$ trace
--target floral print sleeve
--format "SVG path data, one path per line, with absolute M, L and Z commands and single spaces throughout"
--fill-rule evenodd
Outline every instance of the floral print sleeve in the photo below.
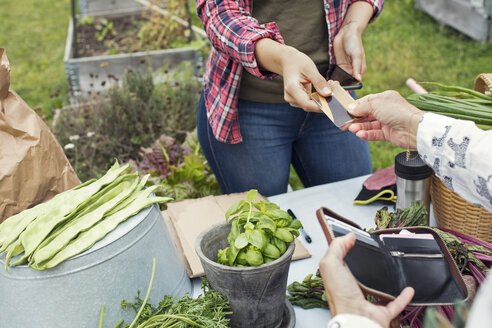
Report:
M 485 131 L 478 128 L 473 122 L 455 119 L 431 113 L 426 113 L 419 124 L 417 136 L 417 148 L 422 158 L 435 172 L 438 177 L 452 190 L 471 203 L 482 206 L 492 213 L 492 131 Z

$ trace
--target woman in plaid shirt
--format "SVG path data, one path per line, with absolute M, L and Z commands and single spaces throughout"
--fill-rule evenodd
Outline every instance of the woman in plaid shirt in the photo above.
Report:
M 336 63 L 360 80 L 366 69 L 361 36 L 368 22 L 378 16 L 383 6 L 383 0 L 256 0 L 253 7 L 253 0 L 197 0 L 197 11 L 212 45 L 204 80 L 204 87 L 198 113 L 198 137 L 204 153 L 218 180 L 223 193 L 239 192 L 254 188 L 267 196 L 286 192 L 291 162 L 305 187 L 341 180 L 372 172 L 368 145 L 348 132 L 339 130 L 318 108 L 314 101 L 310 100 L 309 95 L 313 86 L 322 96 L 329 96 L 331 92 L 322 74 L 330 63 Z

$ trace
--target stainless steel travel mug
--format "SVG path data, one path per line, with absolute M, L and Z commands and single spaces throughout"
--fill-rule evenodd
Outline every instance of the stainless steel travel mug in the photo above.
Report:
M 414 201 L 419 200 L 424 201 L 428 214 L 430 209 L 430 178 L 433 172 L 432 168 L 426 165 L 424 161 L 420 157 L 417 151 L 411 151 L 409 155 L 405 152 L 399 153 L 395 158 L 395 169 L 397 189 L 397 197 L 396 208 L 404 209 L 410 207 Z

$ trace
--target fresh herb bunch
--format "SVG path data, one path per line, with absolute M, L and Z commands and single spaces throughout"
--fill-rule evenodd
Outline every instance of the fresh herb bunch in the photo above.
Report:
M 398 209 L 394 212 L 389 212 L 388 207 L 384 207 L 377 211 L 375 218 L 376 230 L 391 228 L 397 228 L 405 226 L 426 226 L 427 224 L 426 215 L 427 217 L 427 212 L 424 201 L 417 200 L 409 207 L 405 209 Z M 373 232 L 375 230 L 370 228 L 369 232 Z
M 227 298 L 215 290 L 211 289 L 206 279 L 202 279 L 202 286 L 203 294 L 194 299 L 186 295 L 176 300 L 172 295 L 165 295 L 163 299 L 157 305 L 145 304 L 140 315 L 133 325 L 140 328 L 158 327 L 161 328 L 171 327 L 176 328 L 199 327 L 216 328 L 225 328 L 229 327 L 229 320 L 226 316 L 231 313 L 229 310 L 229 304 Z M 133 303 L 123 300 L 121 305 L 124 310 L 133 309 L 137 314 L 144 301 L 140 297 L 140 293 L 138 293 Z M 122 328 L 127 328 L 131 326 L 127 324 Z M 124 322 L 120 322 L 117 327 L 121 326 Z
M 315 275 L 311 274 L 307 275 L 301 283 L 296 281 L 288 285 L 287 290 L 289 294 L 287 297 L 291 304 L 300 306 L 304 309 L 319 308 L 324 308 L 329 309 L 323 283 L 323 281 L 320 274 L 318 270 Z
M 229 310 L 229 303 L 226 297 L 211 288 L 206 279 L 202 279 L 202 286 L 203 294 L 194 299 L 191 298 L 186 294 L 179 299 L 175 299 L 172 295 L 165 295 L 157 306 L 152 305 L 147 303 L 152 287 L 156 270 L 156 260 L 154 257 L 151 277 L 145 298 L 142 301 L 139 290 L 134 303 L 123 300 L 121 305 L 124 310 L 131 308 L 135 311 L 136 315 L 131 324 L 127 324 L 122 328 L 186 328 L 190 327 L 213 328 L 225 328 L 229 327 L 229 320 L 226 316 L 232 313 Z M 104 306 L 102 306 L 99 325 L 99 328 L 102 328 L 104 316 Z M 119 328 L 124 324 L 124 320 L 120 320 L 113 328 Z
M 280 209 L 279 206 L 273 203 L 264 201 L 254 202 L 259 193 L 256 189 L 252 189 L 247 194 L 247 199 L 238 202 L 230 207 L 225 214 L 227 222 L 231 222 L 231 231 L 227 238 L 229 246 L 218 251 L 218 263 L 230 266 L 235 266 L 239 267 L 248 266 L 256 266 L 273 261 L 285 253 L 290 243 L 294 240 L 294 236 L 298 236 L 302 224 L 297 220 L 293 220 L 291 216 L 286 212 Z

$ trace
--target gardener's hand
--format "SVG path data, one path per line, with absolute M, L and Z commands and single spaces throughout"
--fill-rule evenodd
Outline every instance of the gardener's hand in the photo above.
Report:
M 319 72 L 313 61 L 305 54 L 292 47 L 281 44 L 268 38 L 264 38 L 256 42 L 255 49 L 255 56 L 261 67 L 272 72 L 278 73 L 283 76 L 284 84 L 284 98 L 291 106 L 298 107 L 311 112 L 321 112 L 320 107 L 309 97 L 313 87 L 322 96 L 327 97 L 331 95 L 331 90 L 328 83 L 325 79 Z
M 350 5 L 347 14 L 341 27 L 334 40 L 334 49 L 336 61 L 338 65 L 357 79 L 361 81 L 366 69 L 366 60 L 362 40 L 362 34 L 374 12 L 373 8 L 369 3 L 362 1 L 357 1 Z
M 353 115 L 361 118 L 348 125 L 349 130 L 357 135 L 360 139 L 374 141 L 374 140 L 390 142 L 395 145 L 404 148 L 416 148 L 416 140 L 418 125 L 424 113 L 420 110 L 409 103 L 396 91 L 385 91 L 385 92 L 366 96 L 356 101 L 355 103 L 348 106 L 348 111 Z
M 383 327 L 389 327 L 391 320 L 397 316 L 406 306 L 411 300 L 414 294 L 413 288 L 409 287 L 405 288 L 399 296 L 393 301 L 384 306 L 372 304 L 366 300 L 355 279 L 343 260 L 349 250 L 354 246 L 356 238 L 354 234 L 351 233 L 345 236 L 336 238 L 331 243 L 327 253 L 321 261 L 320 266 L 320 271 L 324 284 L 327 295 L 329 305 L 332 316 L 343 313 L 348 313 L 361 315 L 369 318 L 378 323 Z

